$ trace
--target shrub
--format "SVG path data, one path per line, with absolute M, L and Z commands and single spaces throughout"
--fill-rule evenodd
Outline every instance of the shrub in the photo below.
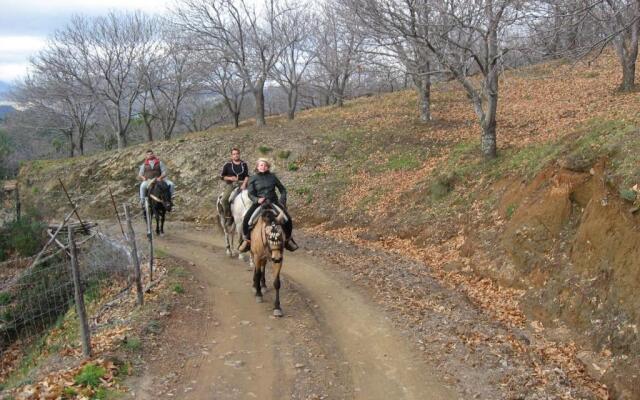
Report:
M 445 197 L 450 193 L 454 186 L 456 176 L 452 173 L 447 174 L 442 174 L 437 176 L 430 186 L 430 195 L 433 200 L 439 200 Z
M 288 171 L 297 171 L 299 168 L 299 166 L 294 162 L 289 162 L 287 166 Z
M 0 233 L 0 260 L 4 260 L 10 253 L 17 253 L 22 256 L 30 256 L 36 254 L 40 249 L 44 243 L 45 239 L 45 224 L 37 217 L 29 214 L 7 225 Z
M 126 337 L 123 342 L 123 347 L 129 351 L 137 351 L 141 349 L 142 344 L 141 340 L 137 337 Z
M 628 189 L 622 189 L 618 192 L 620 193 L 620 197 L 630 202 L 635 202 L 637 196 L 635 191 Z
M 94 364 L 86 364 L 81 370 L 75 377 L 74 380 L 76 384 L 95 388 L 100 385 L 100 379 L 106 374 L 106 370 L 102 367 Z
M 289 158 L 291 154 L 291 151 L 289 150 L 282 150 L 277 153 L 278 158 L 279 158 L 284 160 Z

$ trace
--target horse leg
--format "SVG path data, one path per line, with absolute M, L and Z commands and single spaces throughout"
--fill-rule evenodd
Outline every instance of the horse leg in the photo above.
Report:
M 224 215 L 223 217 L 220 213 L 219 218 L 219 222 L 223 232 L 225 241 L 225 252 L 227 256 L 232 257 L 233 257 L 232 247 L 232 241 L 230 240 L 230 236 L 228 231 L 228 227 L 226 225 L 224 219 Z
M 155 214 L 156 226 L 156 234 L 159 235 L 160 233 L 160 213 L 157 209 L 154 213 Z
M 255 291 L 256 302 L 261 303 L 263 300 L 261 288 L 261 284 L 262 276 L 264 273 L 264 267 L 265 261 L 261 259 L 256 265 L 254 269 L 254 282 L 253 286 Z
M 282 265 L 282 261 L 273 263 L 274 283 L 274 287 L 276 292 L 274 306 L 273 315 L 277 317 L 282 317 L 283 314 L 280 303 L 279 291 L 281 286 L 280 273 Z
M 161 222 L 160 231 L 161 235 L 164 235 L 164 227 L 166 212 L 166 210 L 162 210 L 161 213 Z

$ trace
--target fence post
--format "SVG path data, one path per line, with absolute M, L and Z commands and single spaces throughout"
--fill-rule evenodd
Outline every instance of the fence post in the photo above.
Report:
M 149 243 L 149 263 L 150 279 L 150 283 L 153 282 L 153 274 L 154 252 L 153 239 L 152 222 L 150 214 L 149 199 L 148 197 L 145 197 L 145 209 L 147 225 L 147 236 Z
M 83 290 L 81 284 L 80 276 L 77 263 L 77 252 L 73 234 L 73 228 L 67 225 L 68 233 L 68 244 L 70 252 L 70 258 L 74 287 L 76 310 L 79 319 L 83 353 L 85 357 L 91 357 L 91 349 L 90 334 L 84 301 L 83 294 Z
M 123 204 L 128 230 L 128 238 L 131 249 L 132 257 L 134 265 L 135 278 L 136 282 L 137 296 L 137 304 L 142 306 L 143 302 L 143 290 L 141 277 L 140 266 L 135 239 L 135 234 L 132 223 L 128 205 L 127 204 Z

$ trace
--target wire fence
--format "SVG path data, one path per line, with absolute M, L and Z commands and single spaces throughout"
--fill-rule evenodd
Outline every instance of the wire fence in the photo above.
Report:
M 91 331 L 98 329 L 97 323 L 101 309 L 92 309 L 88 316 L 84 301 L 93 301 L 105 292 L 114 298 L 137 290 L 137 303 L 142 305 L 144 289 L 143 282 L 147 282 L 147 290 L 153 283 L 151 277 L 152 255 L 142 253 L 146 248 L 145 244 L 153 239 L 143 234 L 135 235 L 132 219 L 141 215 L 131 215 L 126 209 L 122 233 L 107 233 L 96 224 L 85 221 L 72 222 L 70 218 L 74 211 L 70 212 L 62 223 L 48 228 L 49 241 L 40 252 L 30 260 L 29 264 L 11 277 L 0 283 L 0 360 L 4 360 L 5 352 L 15 343 L 28 343 L 39 337 L 48 329 L 67 314 L 71 307 L 75 308 L 85 356 L 91 355 Z M 102 304 L 113 299 L 100 299 Z

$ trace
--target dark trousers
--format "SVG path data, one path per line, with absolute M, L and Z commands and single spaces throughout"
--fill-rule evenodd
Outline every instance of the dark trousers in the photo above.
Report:
M 257 203 L 253 203 L 246 213 L 243 220 L 242 231 L 243 229 L 243 235 L 245 239 L 249 239 L 249 221 L 252 215 L 255 211 L 260 205 Z M 283 210 L 287 217 L 287 221 L 283 225 L 284 232 L 287 238 L 291 238 L 293 228 L 292 219 L 289 214 L 285 207 L 278 203 L 274 203 Z

